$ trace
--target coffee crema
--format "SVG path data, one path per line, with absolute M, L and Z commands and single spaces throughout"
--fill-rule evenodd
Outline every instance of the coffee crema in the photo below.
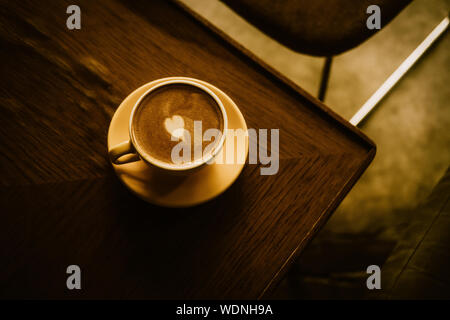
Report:
M 140 149 L 140 152 L 147 156 L 169 164 L 173 164 L 171 155 L 173 148 L 182 140 L 176 141 L 172 141 L 173 130 L 181 127 L 189 132 L 191 139 L 191 161 L 201 160 L 194 157 L 194 137 L 202 146 L 202 153 L 206 146 L 212 143 L 211 141 L 203 141 L 203 137 L 194 136 L 194 121 L 201 121 L 202 125 L 202 129 L 201 136 L 209 129 L 216 129 L 223 132 L 223 117 L 220 108 L 214 98 L 201 89 L 192 85 L 175 83 L 177 84 L 168 84 L 156 89 L 143 98 L 134 115 L 132 127 L 135 140 Z M 213 141 L 214 144 L 220 141 Z

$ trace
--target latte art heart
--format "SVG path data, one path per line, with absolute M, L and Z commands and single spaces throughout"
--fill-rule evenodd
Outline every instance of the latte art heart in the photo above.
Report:
M 184 127 L 185 126 L 183 117 L 182 117 L 178 115 L 175 115 L 171 117 L 173 118 L 166 118 L 164 122 L 164 124 L 165 128 L 170 135 L 178 139 L 183 139 Z

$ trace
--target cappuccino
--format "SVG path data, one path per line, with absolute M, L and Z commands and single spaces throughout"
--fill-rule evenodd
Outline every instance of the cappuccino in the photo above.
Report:
M 206 146 L 212 143 L 209 141 L 203 141 L 201 137 L 206 130 L 211 129 L 215 129 L 223 132 L 224 121 L 222 113 L 219 106 L 213 97 L 203 90 L 193 85 L 178 83 L 173 83 L 157 88 L 142 99 L 136 111 L 132 121 L 132 128 L 135 140 L 140 152 L 145 156 L 159 160 L 168 164 L 173 164 L 171 153 L 173 148 L 185 137 L 179 133 L 184 131 L 190 134 L 190 137 L 194 137 L 194 121 L 201 121 L 201 134 L 199 142 L 196 138 L 190 140 L 192 150 L 194 150 L 194 145 L 201 146 L 203 151 L 199 153 L 192 153 L 191 157 L 191 161 L 199 160 L 197 154 L 201 155 Z M 219 141 L 213 141 L 213 143 L 219 143 Z

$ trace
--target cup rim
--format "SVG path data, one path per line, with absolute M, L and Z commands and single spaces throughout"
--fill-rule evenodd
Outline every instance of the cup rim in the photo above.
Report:
M 202 166 L 213 159 L 222 149 L 225 141 L 228 122 L 227 114 L 224 106 L 220 98 L 210 89 L 204 85 L 188 79 L 171 79 L 159 83 L 146 90 L 139 98 L 134 105 L 130 115 L 129 124 L 129 134 L 131 143 L 138 154 L 146 163 L 165 170 L 174 171 L 185 171 L 197 168 Z M 186 164 L 170 164 L 152 157 L 146 153 L 144 153 L 136 141 L 133 130 L 133 120 L 136 112 L 143 99 L 158 88 L 173 84 L 183 84 L 195 86 L 205 92 L 213 98 L 219 107 L 223 120 L 223 132 L 217 146 L 206 158 L 202 158 L 198 160 L 192 161 Z

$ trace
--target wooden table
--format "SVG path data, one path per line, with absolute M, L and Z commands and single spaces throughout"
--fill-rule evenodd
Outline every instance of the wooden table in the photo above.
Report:
M 73 1 L 1 1 L 0 10 L 1 71 L 0 100 L 1 174 L 0 179 L 0 297 L 16 298 L 262 298 L 270 296 L 270 291 L 341 201 L 375 156 L 375 145 L 359 131 L 300 88 L 274 71 L 210 25 L 178 4 L 161 1 L 76 1 L 81 9 L 81 30 L 68 30 L 66 9 Z M 258 165 L 247 164 L 238 180 L 223 195 L 203 205 L 188 209 L 165 209 L 148 204 L 133 196 L 116 178 L 107 158 L 106 135 L 111 117 L 122 100 L 138 86 L 158 78 L 177 75 L 188 76 L 208 81 L 225 91 L 240 107 L 249 128 L 280 128 L 280 170 L 275 176 L 260 176 Z M 80 265 L 82 272 L 82 290 L 66 289 L 66 267 L 72 264 Z

